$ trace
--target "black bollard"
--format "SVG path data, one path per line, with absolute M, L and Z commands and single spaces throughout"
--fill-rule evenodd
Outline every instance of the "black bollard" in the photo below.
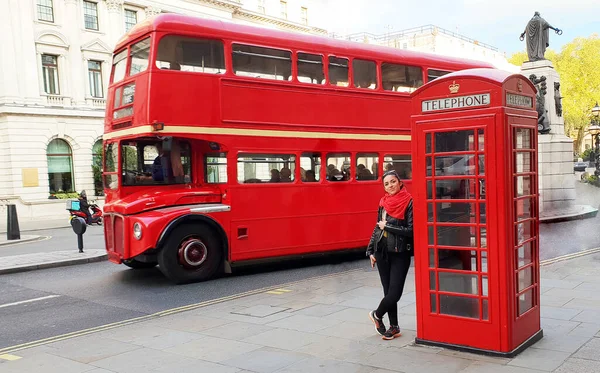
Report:
M 7 204 L 7 240 L 20 240 L 20 232 L 16 207 L 16 205 L 12 204 Z
M 83 235 L 86 231 L 87 227 L 87 225 L 84 219 L 80 217 L 74 217 L 74 215 L 71 219 L 71 225 L 75 234 L 77 235 L 78 248 L 80 253 L 83 253 Z

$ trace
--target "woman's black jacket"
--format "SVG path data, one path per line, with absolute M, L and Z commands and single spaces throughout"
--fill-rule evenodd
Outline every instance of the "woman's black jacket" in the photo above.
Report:
M 381 251 L 381 240 L 385 238 L 383 233 L 387 231 L 387 239 L 386 246 L 388 252 L 401 252 L 408 251 L 413 255 L 413 202 L 411 199 L 405 211 L 404 219 L 400 220 L 393 217 L 388 214 L 386 216 L 386 224 L 383 231 L 376 225 L 367 248 L 366 255 L 369 256 L 373 254 L 377 251 Z M 383 207 L 379 207 L 377 222 L 382 221 Z

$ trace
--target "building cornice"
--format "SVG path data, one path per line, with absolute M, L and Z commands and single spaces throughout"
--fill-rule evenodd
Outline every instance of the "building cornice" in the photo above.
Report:
M 100 39 L 95 39 L 81 46 L 81 51 L 98 52 L 103 53 L 112 54 L 112 51 L 110 47 Z
M 74 117 L 91 118 L 104 119 L 105 108 L 91 108 L 87 109 L 65 108 L 51 108 L 39 105 L 21 105 L 17 106 L 0 104 L 0 115 L 11 115 L 34 116 L 68 117 Z
M 234 12 L 242 7 L 242 4 L 240 0 L 196 0 L 195 3 L 199 3 L 204 4 Z
M 105 0 L 108 11 L 120 11 L 124 3 L 124 0 Z
M 234 18 L 252 21 L 267 24 L 271 24 L 287 30 L 300 31 L 300 32 L 316 34 L 327 36 L 327 30 L 302 24 L 260 13 L 239 8 L 233 14 Z
M 61 33 L 55 30 L 44 30 L 39 32 L 35 40 L 35 44 L 40 44 L 59 47 L 65 48 L 69 48 L 70 43 L 67 37 Z M 55 40 L 52 39 L 59 39 Z

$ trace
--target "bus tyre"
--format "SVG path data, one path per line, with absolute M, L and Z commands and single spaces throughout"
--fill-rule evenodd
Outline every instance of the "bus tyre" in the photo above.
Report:
M 126 259 L 128 260 L 123 260 L 123 264 L 133 269 L 146 269 L 155 267 L 158 263 L 156 262 L 142 262 L 135 259 Z
M 168 238 L 165 245 L 158 254 L 158 261 L 160 269 L 166 277 L 177 284 L 201 281 L 205 281 L 215 275 L 220 266 L 222 259 L 222 249 L 219 240 L 211 228 L 203 224 L 186 224 L 176 227 L 171 233 Z

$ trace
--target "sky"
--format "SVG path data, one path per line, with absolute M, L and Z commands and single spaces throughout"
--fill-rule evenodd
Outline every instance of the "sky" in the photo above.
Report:
M 519 37 L 535 11 L 539 11 L 542 17 L 552 26 L 563 30 L 563 34 L 559 36 L 550 29 L 550 48 L 559 51 L 561 47 L 577 37 L 588 37 L 594 33 L 600 34 L 600 0 L 502 0 L 496 1 L 478 0 L 321 0 L 323 11 L 311 13 L 312 24 L 343 35 L 360 32 L 366 32 L 378 35 L 410 28 L 432 24 L 497 48 L 508 57 L 513 53 L 525 50 L 525 41 L 520 41 Z

